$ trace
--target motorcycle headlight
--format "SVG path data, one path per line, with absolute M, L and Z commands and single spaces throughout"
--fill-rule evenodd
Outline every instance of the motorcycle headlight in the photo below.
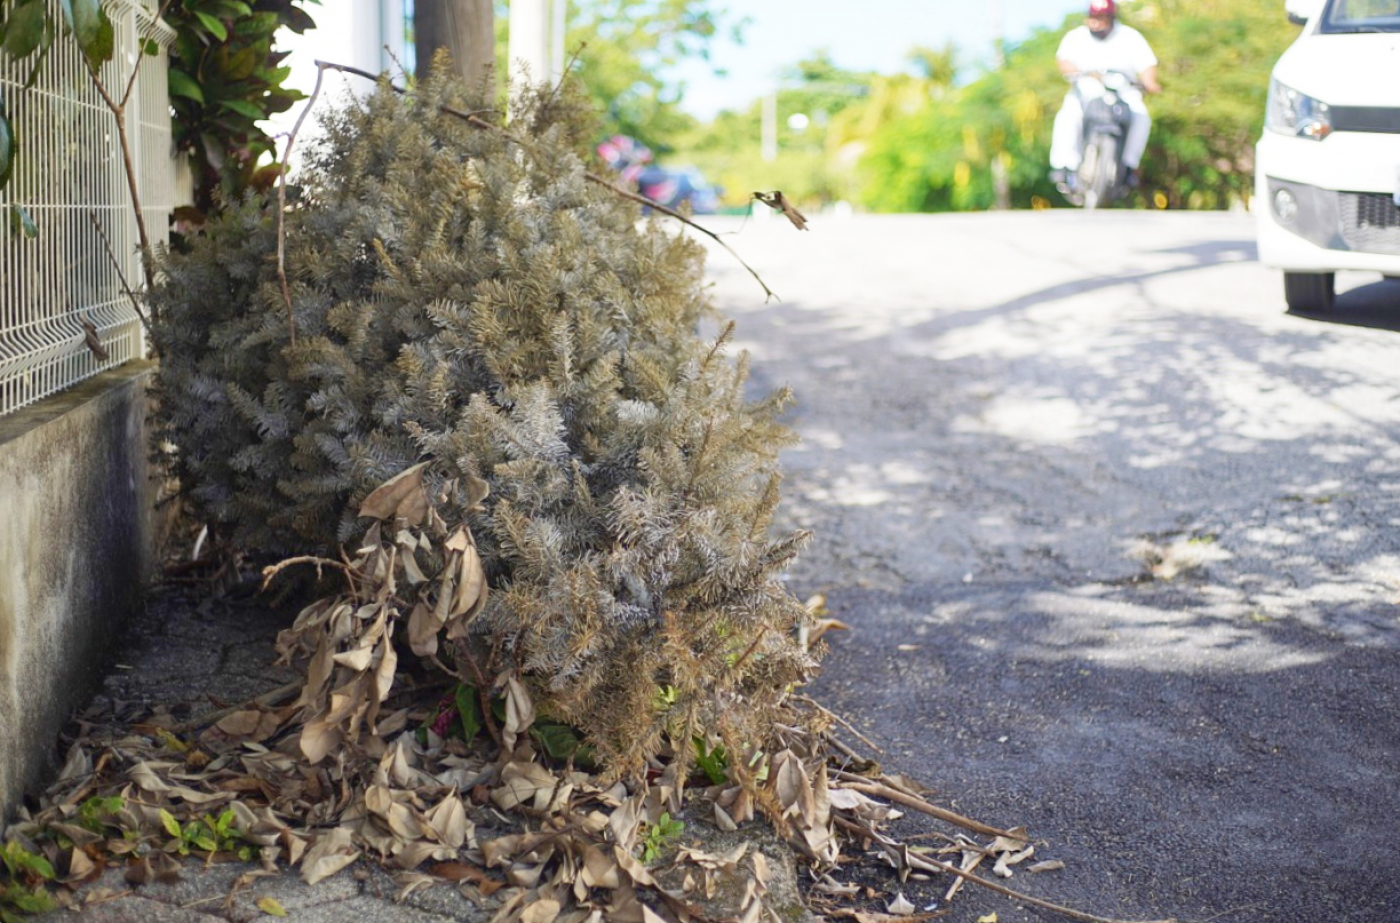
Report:
M 1266 111 L 1265 127 L 1270 130 L 1292 136 L 1321 141 L 1332 131 L 1329 105 L 1299 92 L 1275 80 L 1271 81 Z

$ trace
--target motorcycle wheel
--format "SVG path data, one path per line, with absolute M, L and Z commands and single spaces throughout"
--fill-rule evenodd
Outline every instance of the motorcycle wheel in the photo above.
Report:
M 1085 190 L 1085 209 L 1092 209 L 1109 203 L 1117 185 L 1118 155 L 1118 138 L 1107 133 L 1095 136 L 1090 144 L 1086 146 L 1086 163 L 1092 163 L 1092 170 L 1086 178 Z

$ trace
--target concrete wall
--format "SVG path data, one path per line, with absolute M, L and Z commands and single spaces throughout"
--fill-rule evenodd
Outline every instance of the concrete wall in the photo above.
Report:
M 102 656 L 126 617 L 141 600 L 144 580 L 153 572 L 156 540 L 156 482 L 148 473 L 147 390 L 154 367 L 150 362 L 131 362 L 0 420 L 0 820 L 10 817 L 20 798 L 62 755 L 54 751 L 55 738 L 74 708 L 81 706 L 101 676 Z

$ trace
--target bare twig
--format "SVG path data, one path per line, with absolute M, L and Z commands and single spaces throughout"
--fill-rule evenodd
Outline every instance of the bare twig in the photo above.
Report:
M 716 233 L 696 223 L 681 213 L 645 196 L 630 191 L 599 175 L 586 171 L 583 177 L 588 181 L 601 186 L 621 197 L 653 209 L 676 219 L 709 237 L 727 251 L 750 273 L 763 289 L 767 300 L 780 300 L 752 267 L 748 264 Z M 475 113 L 468 113 L 445 106 L 439 106 L 439 112 L 463 119 L 473 126 L 495 133 L 526 148 L 530 146 L 527 141 L 499 126 L 485 120 Z M 331 69 L 377 81 L 380 77 L 367 71 L 352 67 L 318 60 L 316 64 L 321 69 Z M 406 94 L 406 90 L 389 83 L 390 88 L 401 95 Z
M 278 179 L 277 250 L 277 274 L 286 306 L 289 340 L 290 345 L 296 346 L 296 329 L 291 295 L 285 267 L 285 229 L 287 173 L 291 153 L 298 133 L 304 120 L 315 104 L 321 90 L 325 69 L 318 60 L 317 78 L 312 92 L 294 125 L 283 153 Z
M 883 755 L 885 751 L 862 734 L 844 718 L 805 695 L 793 695 L 792 700 L 808 706 L 831 719 L 854 736 L 862 743 L 877 753 Z
M 104 229 L 99 221 L 95 211 L 89 210 L 89 217 L 101 238 L 109 258 L 116 272 L 123 291 L 127 296 L 135 312 L 146 331 L 152 350 L 158 354 L 154 335 L 148 319 L 142 310 L 138 299 L 131 289 Z
M 129 101 L 142 61 L 139 52 L 120 101 L 114 99 L 102 81 L 96 69 L 89 65 L 88 72 L 92 83 L 113 116 L 123 157 L 123 164 L 138 233 L 142 262 L 143 273 L 148 290 L 154 288 L 155 277 L 154 254 L 144 218 L 135 167 L 132 155 L 126 116 L 126 106 Z M 164 0 L 153 22 L 158 22 L 172 0 Z
M 836 775 L 842 787 L 865 794 L 883 798 L 974 832 L 994 836 L 1002 836 L 1012 839 L 1024 839 L 1024 835 L 987 825 L 934 805 L 922 799 L 911 796 L 885 785 L 871 782 L 853 774 L 838 771 Z
M 121 99 L 121 105 L 123 109 L 128 102 L 133 91 L 144 55 L 144 42 L 150 39 L 154 33 L 156 25 L 161 22 L 165 13 L 171 4 L 173 0 L 164 0 L 153 18 L 145 36 L 137 35 L 142 41 L 142 48 L 138 48 L 136 60 Z
M 271 581 L 278 573 L 290 566 L 301 564 L 316 564 L 318 579 L 324 566 L 335 567 L 345 573 L 348 578 L 353 578 L 355 571 L 353 567 L 336 560 L 314 556 L 296 556 L 268 566 L 263 569 L 264 580 L 261 589 L 266 590 Z
M 305 684 L 305 679 L 299 679 L 269 691 L 244 702 L 207 713 L 168 729 L 169 733 L 179 736 L 211 725 L 234 713 L 259 707 L 270 707 L 298 692 Z
M 909 866 L 925 871 L 939 871 L 946 872 L 1012 899 L 1088 923 L 1131 923 L 1122 919 L 1101 917 L 1031 896 L 1006 887 L 996 882 L 981 877 L 953 865 L 929 859 L 914 853 L 899 849 L 888 839 L 863 826 L 841 817 L 835 817 L 836 823 L 843 828 L 877 844 L 897 863 L 901 861 L 907 862 Z M 1173 917 L 1165 920 L 1147 921 L 1142 923 L 1179 923 Z

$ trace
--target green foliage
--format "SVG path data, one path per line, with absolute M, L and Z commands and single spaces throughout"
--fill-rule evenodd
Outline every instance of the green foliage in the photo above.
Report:
M 197 222 L 223 202 L 237 201 L 248 188 L 267 190 L 275 180 L 278 166 L 262 161 L 276 151 L 274 141 L 258 123 L 272 115 L 287 110 L 304 95 L 283 85 L 291 70 L 282 63 L 287 53 L 275 51 L 276 32 L 284 28 L 300 34 L 315 25 L 301 5 L 312 0 L 172 0 L 164 18 L 178 33 L 170 55 L 169 83 L 176 149 L 189 153 L 196 182 L 193 219 Z
M 583 156 L 598 127 L 572 91 L 526 98 L 510 124 L 513 141 L 440 112 L 490 108 L 455 85 L 434 79 L 404 99 L 383 88 L 363 104 L 331 116 L 286 229 L 295 346 L 276 274 L 276 227 L 268 204 L 251 199 L 216 219 L 186 254 L 172 255 L 153 297 L 161 355 L 161 437 L 179 447 L 175 470 L 194 509 L 245 548 L 277 553 L 329 552 L 364 531 L 355 511 L 370 490 L 420 460 L 449 521 L 465 521 L 472 529 L 493 592 L 455 656 L 524 676 L 541 715 L 580 730 L 602 764 L 616 772 L 637 771 L 670 733 L 685 741 L 700 727 L 733 741 L 762 742 L 765 711 L 812 667 L 792 635 L 805 611 L 778 579 L 805 537 L 767 535 L 778 498 L 777 452 L 792 437 L 777 421 L 788 395 L 747 398 L 745 364 L 724 358 L 723 344 L 696 332 L 708 315 L 700 245 L 656 223 L 638 225 L 637 206 L 585 180 Z M 456 487 L 471 474 L 491 486 L 485 504 L 469 512 Z M 676 690 L 663 709 L 653 708 L 657 688 Z
M 297 4 L 317 0 L 172 0 L 163 9 L 163 20 L 177 32 L 170 55 L 168 77 L 176 148 L 190 154 L 196 178 L 195 207 L 179 216 L 196 224 L 223 201 L 239 199 L 247 188 L 268 188 L 277 174 L 276 165 L 259 163 L 276 145 L 257 123 L 288 108 L 303 95 L 282 85 L 291 71 L 280 63 L 286 54 L 274 51 L 275 33 L 284 27 L 299 33 L 315 24 Z M 100 0 L 61 0 L 57 20 L 44 0 L 0 0 L 0 49 L 11 61 L 31 63 L 24 88 L 32 87 L 58 35 L 71 36 L 94 75 L 114 55 L 114 25 Z M 0 189 L 9 181 L 20 148 L 0 98 Z M 18 205 L 10 206 L 11 233 L 31 238 L 38 233 L 30 214 Z M 142 47 L 143 54 L 156 55 L 159 47 L 148 37 Z M 123 86 L 106 87 L 112 99 L 120 101 Z
M 718 785 L 727 782 L 728 755 L 724 747 L 719 745 L 709 748 L 704 738 L 697 736 L 692 740 L 695 750 L 695 764 L 706 776 L 712 784 Z
M 649 863 L 660 859 L 684 830 L 684 823 L 671 817 L 668 812 L 663 812 L 655 824 L 648 826 L 641 844 L 641 858 L 643 862 Z
M 4 867 L 4 874 L 0 878 L 0 923 L 22 923 L 23 915 L 43 913 L 57 909 L 57 904 L 43 885 L 56 879 L 55 871 L 47 859 L 28 850 L 17 841 L 12 840 L 0 845 L 0 862 Z
M 766 161 L 760 148 L 762 105 L 758 100 L 741 112 L 721 112 L 711 124 L 679 136 L 677 143 L 685 160 L 698 166 L 709 179 L 724 189 L 724 203 L 732 209 L 746 205 L 753 191 L 779 189 L 799 207 L 811 207 L 836 200 L 853 198 L 855 190 L 849 171 L 843 169 L 842 125 L 864 106 L 881 79 L 877 75 L 840 68 L 824 50 L 790 67 L 784 75 L 776 100 L 777 157 Z M 808 124 L 788 123 L 793 115 L 805 116 Z
M 588 0 L 571 4 L 565 43 L 570 54 L 578 51 L 577 74 L 602 121 L 600 136 L 621 133 L 638 138 L 659 153 L 669 149 L 676 134 L 694 121 L 677 107 L 685 89 L 666 77 L 666 69 L 687 58 L 709 59 L 711 43 L 726 32 L 738 42 L 742 33 L 743 21 L 736 22 L 713 0 Z
M 163 829 L 172 837 L 171 849 L 183 857 L 197 851 L 208 853 L 226 852 L 236 854 L 242 861 L 250 861 L 255 853 L 253 847 L 242 840 L 242 836 L 234 824 L 236 816 L 231 807 L 216 816 L 207 814 L 190 820 L 183 826 L 168 810 L 161 808 L 158 813 Z
M 906 212 L 986 209 L 994 205 L 993 164 L 1004 169 L 1013 208 L 1061 203 L 1047 177 L 1051 126 L 1068 87 L 1054 63 L 1062 34 L 1082 19 L 1075 13 L 1055 29 L 1040 29 L 1004 49 L 1004 63 L 960 83 L 957 49 L 912 49 L 913 74 L 847 76 L 869 88 L 866 94 L 833 111 L 827 130 L 796 134 L 784 124 L 789 113 L 823 111 L 801 94 L 815 72 L 810 61 L 791 70 L 779 98 L 779 156 L 765 163 L 758 153 L 759 104 L 742 113 L 721 113 L 711 125 L 694 129 L 680 138 L 678 156 L 694 162 L 727 190 L 731 206 L 753 189 L 781 188 L 800 206 L 815 208 L 839 198 L 877 212 Z M 1126 204 L 1219 209 L 1250 196 L 1254 145 L 1262 128 L 1263 109 L 1271 66 L 1297 33 L 1278 6 L 1206 0 L 1162 0 L 1124 5 L 1123 20 L 1144 33 L 1160 59 L 1159 74 L 1165 93 L 1147 100 L 1155 122 L 1141 172 L 1142 190 Z
M 1221 208 L 1250 195 L 1254 166 L 1254 146 L 1261 132 L 1270 71 L 1281 52 L 1297 37 L 1298 27 L 1289 24 L 1280 5 L 1228 4 L 1215 0 L 1160 0 L 1160 15 L 1143 29 L 1153 42 L 1162 63 L 1159 70 L 1165 93 L 1150 100 L 1154 119 L 1153 135 L 1144 162 L 1144 186 L 1161 189 L 1172 207 Z
M 125 799 L 119 796 L 93 796 L 83 802 L 79 807 L 78 824 L 87 829 L 101 834 L 113 819 L 115 815 L 125 807 Z

